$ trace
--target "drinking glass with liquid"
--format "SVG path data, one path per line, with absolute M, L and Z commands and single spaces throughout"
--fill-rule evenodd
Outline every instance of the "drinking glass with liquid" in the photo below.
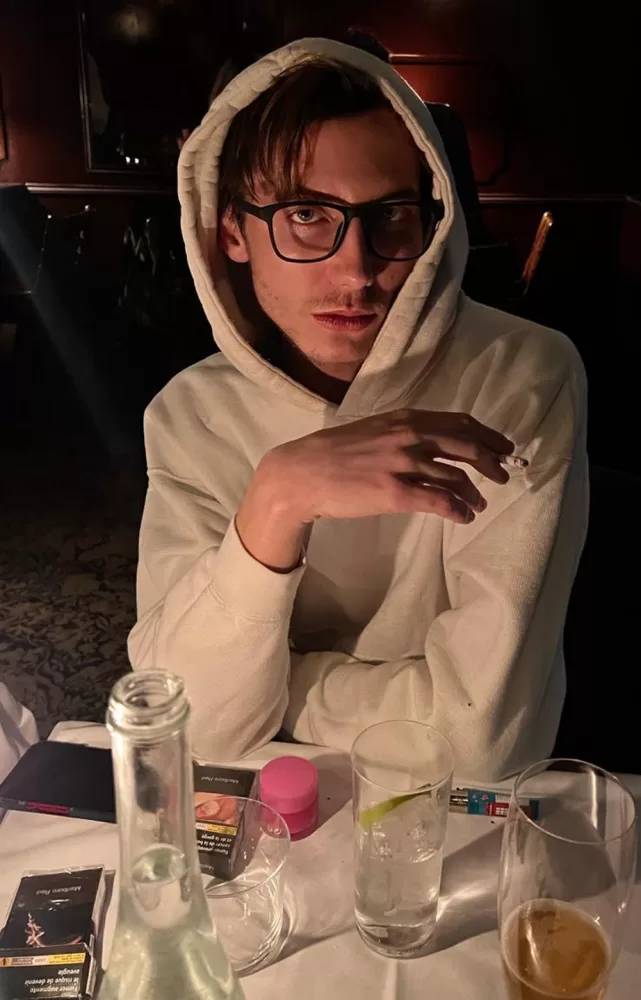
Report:
M 547 760 L 531 766 L 516 781 L 504 830 L 500 868 L 498 908 L 502 959 L 510 1000 L 602 1000 L 606 993 L 609 977 L 621 949 L 635 875 L 637 830 L 635 804 L 631 793 L 616 777 L 593 765 L 575 760 Z M 539 800 L 537 818 L 528 817 L 520 804 L 531 799 Z
M 373 725 L 359 735 L 352 748 L 353 797 L 355 832 L 355 912 L 357 928 L 362 938 L 374 950 L 389 957 L 406 958 L 419 954 L 431 938 L 435 928 L 453 767 L 453 753 L 449 742 L 432 727 L 409 721 L 392 721 Z

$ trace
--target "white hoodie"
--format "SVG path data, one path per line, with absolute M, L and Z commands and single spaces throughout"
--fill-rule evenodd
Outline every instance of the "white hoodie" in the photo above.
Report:
M 299 740 L 347 749 L 361 729 L 383 719 L 415 719 L 433 724 L 453 741 L 459 775 L 488 781 L 516 771 L 551 752 L 565 691 L 562 636 L 568 598 L 584 538 L 587 518 L 586 393 L 582 364 L 572 344 L 559 333 L 472 302 L 460 290 L 468 250 L 465 226 L 442 145 L 426 107 L 390 66 L 359 50 L 326 40 L 308 38 L 274 52 L 238 75 L 218 98 L 183 149 L 178 170 L 183 234 L 194 282 L 221 352 L 178 374 L 150 405 L 145 422 L 149 485 L 140 538 L 137 623 L 129 639 L 134 669 L 161 668 L 183 675 L 191 698 L 194 751 L 211 759 L 238 758 L 272 738 L 282 725 Z M 370 354 L 339 406 L 324 401 L 269 364 L 251 346 L 252 336 L 232 294 L 220 253 L 210 260 L 217 222 L 217 168 L 222 145 L 232 116 L 268 87 L 280 71 L 315 54 L 329 55 L 373 75 L 425 155 L 446 213 L 433 243 L 416 264 L 389 313 Z M 244 551 L 233 522 L 257 463 L 270 448 L 320 429 L 400 407 L 466 412 L 509 437 L 530 465 L 526 471 L 511 471 L 509 484 L 499 487 L 466 468 L 489 502 L 487 510 L 467 526 L 422 514 L 316 521 L 311 531 L 304 565 L 288 574 L 273 573 Z

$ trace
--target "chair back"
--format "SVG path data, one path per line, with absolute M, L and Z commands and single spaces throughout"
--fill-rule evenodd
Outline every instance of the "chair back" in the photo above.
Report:
M 484 222 L 473 169 L 469 144 L 465 127 L 462 121 L 453 109 L 447 104 L 431 102 L 425 103 L 441 136 L 454 178 L 454 182 L 465 218 L 471 247 L 486 245 L 489 241 L 487 230 Z

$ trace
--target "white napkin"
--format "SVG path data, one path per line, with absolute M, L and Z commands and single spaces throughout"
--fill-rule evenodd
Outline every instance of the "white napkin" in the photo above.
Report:
M 1 782 L 12 769 L 22 755 L 31 744 L 38 742 L 39 738 L 36 722 L 31 711 L 17 701 L 9 691 L 5 684 L 0 683 L 0 780 Z

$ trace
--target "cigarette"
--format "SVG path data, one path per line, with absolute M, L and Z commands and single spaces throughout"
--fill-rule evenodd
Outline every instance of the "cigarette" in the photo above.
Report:
M 524 457 L 513 455 L 504 455 L 499 458 L 500 463 L 509 467 L 522 470 L 527 468 L 529 465 L 529 461 Z

